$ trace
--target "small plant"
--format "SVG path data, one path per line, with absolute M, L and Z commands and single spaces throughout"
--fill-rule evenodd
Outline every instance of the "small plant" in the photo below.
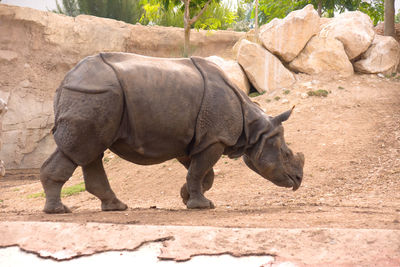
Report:
M 18 188 L 14 188 L 13 191 L 16 192 L 21 190 Z
M 84 182 L 62 189 L 61 193 L 61 197 L 65 197 L 70 196 L 77 194 L 86 190 L 85 187 Z M 28 199 L 42 197 L 44 198 L 45 197 L 45 193 L 43 192 L 39 192 L 41 193 L 36 193 L 28 195 L 27 197 Z
M 391 73 L 393 74 L 386 74 L 385 77 L 388 78 L 394 78 L 396 75 L 396 73 Z
M 264 94 L 266 92 L 261 93 L 257 92 L 253 92 L 249 94 L 249 97 L 253 98 L 251 97 L 256 97 Z
M 264 100 L 268 103 L 270 103 L 272 101 L 269 99 Z
M 342 90 L 346 89 L 344 87 L 340 86 L 338 86 L 338 89 Z
M 252 92 L 254 93 L 250 93 L 249 96 L 249 97 L 254 98 L 252 97 L 256 97 L 260 95 L 258 92 Z
M 283 94 L 287 95 L 290 94 L 291 91 L 289 90 L 285 90 L 284 89 Z
M 83 182 L 76 185 L 72 186 L 66 188 L 61 191 L 61 197 L 71 196 L 72 195 L 77 194 L 86 190 L 85 187 L 84 182 Z
M 4 201 L 5 200 L 0 200 L 0 203 L 3 203 Z
M 105 158 L 104 156 L 103 161 L 106 163 L 110 161 L 110 158 L 106 157 Z
M 28 199 L 42 197 L 44 198 L 45 197 L 45 193 L 43 192 L 39 192 L 41 193 L 36 193 L 28 195 L 27 197 Z
M 329 93 L 328 91 L 321 89 L 317 90 L 314 90 L 316 91 L 311 90 L 306 93 L 310 96 L 324 97 L 327 97 Z
M 279 96 L 277 96 L 273 98 L 277 101 L 278 101 L 282 98 Z

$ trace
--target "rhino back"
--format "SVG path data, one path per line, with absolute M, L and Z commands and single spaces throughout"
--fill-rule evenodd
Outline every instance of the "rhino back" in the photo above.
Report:
M 126 126 L 120 133 L 120 139 L 113 145 L 112 149 L 126 159 L 143 164 L 151 164 L 187 154 L 191 142 L 194 136 L 197 118 L 204 92 L 204 83 L 201 75 L 190 59 L 170 59 L 156 58 L 124 53 L 102 53 L 103 58 L 115 71 L 125 94 L 126 118 Z
M 71 159 L 76 163 L 80 165 L 85 165 L 92 161 L 102 153 L 105 149 L 111 145 L 118 131 L 122 116 L 123 108 L 123 93 L 120 87 L 119 82 L 112 68 L 105 63 L 99 55 L 86 58 L 79 63 L 67 74 L 62 83 L 56 92 L 54 104 L 55 114 L 55 119 L 54 136 L 57 146 Z

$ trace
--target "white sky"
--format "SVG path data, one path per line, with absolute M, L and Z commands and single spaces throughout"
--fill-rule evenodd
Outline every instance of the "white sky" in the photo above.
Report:
M 56 7 L 56 3 L 55 5 L 56 0 L 2 0 L 1 3 L 9 4 L 13 5 L 30 7 L 33 8 L 46 11 L 47 10 L 55 9 Z M 395 0 L 395 3 L 396 15 L 400 8 L 400 0 Z M 225 0 L 228 1 L 234 1 L 236 2 L 238 0 Z M 59 4 L 63 1 L 59 0 Z
M 56 0 L 2 0 L 1 3 L 19 6 L 24 6 L 46 11 L 48 10 L 55 9 L 56 7 Z M 63 1 L 59 0 L 59 4 L 60 3 Z

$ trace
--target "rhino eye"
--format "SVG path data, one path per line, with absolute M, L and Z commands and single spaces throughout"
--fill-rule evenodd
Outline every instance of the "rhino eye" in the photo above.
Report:
M 294 155 L 293 154 L 291 150 L 290 150 L 286 145 L 282 147 L 282 151 L 284 156 L 286 157 L 290 157 Z
M 267 143 L 270 145 L 274 146 L 278 146 L 280 145 L 279 134 L 275 134 L 277 135 L 274 135 L 267 140 Z

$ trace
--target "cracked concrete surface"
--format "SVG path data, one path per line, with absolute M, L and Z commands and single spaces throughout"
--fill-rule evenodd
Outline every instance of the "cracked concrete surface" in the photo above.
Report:
M 229 255 L 207 256 L 199 256 L 193 257 L 190 261 L 180 262 L 159 260 L 157 257 L 163 245 L 159 242 L 144 245 L 135 251 L 114 251 L 97 253 L 89 256 L 77 258 L 60 262 L 49 259 L 43 259 L 34 254 L 21 251 L 17 246 L 0 249 L 0 266 L 5 267 L 27 266 L 54 267 L 69 267 L 106 266 L 118 265 L 119 266 L 148 266 L 167 267 L 176 266 L 181 267 L 220 266 L 222 262 L 225 266 L 236 267 L 245 266 L 249 267 L 256 266 L 264 266 L 273 262 L 275 258 L 268 256 L 234 257 Z M 285 267 L 291 267 L 286 265 Z
M 158 242 L 162 244 L 157 256 L 159 260 L 189 261 L 193 256 L 206 255 L 221 255 L 226 254 L 237 257 L 248 256 L 274 256 L 274 264 L 281 262 L 290 262 L 299 266 L 310 265 L 332 264 L 341 266 L 358 265 L 400 266 L 400 230 L 364 229 L 335 229 L 313 228 L 302 229 L 228 228 L 192 226 L 168 226 L 134 225 L 87 223 L 88 224 L 41 222 L 0 222 L 0 247 L 8 247 L 17 246 L 25 251 L 34 253 L 44 258 L 51 258 L 57 260 L 66 260 L 108 251 L 134 251 L 147 244 Z

